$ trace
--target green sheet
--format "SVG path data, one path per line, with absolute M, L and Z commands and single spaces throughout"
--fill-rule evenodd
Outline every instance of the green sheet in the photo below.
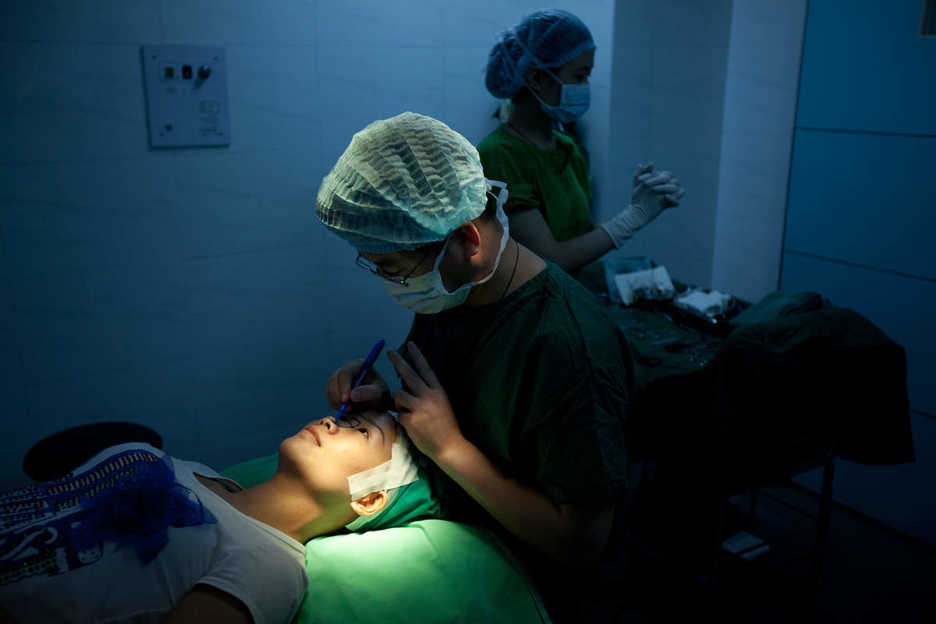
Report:
M 301 624 L 333 622 L 356 622 L 364 624 L 479 622 L 546 623 L 550 621 L 540 598 L 525 572 L 512 554 L 492 535 L 483 529 L 442 519 L 424 519 L 406 523 L 402 526 L 359 534 L 342 534 L 317 538 L 306 544 L 306 561 L 309 589 L 294 622 Z M 270 477 L 277 467 L 277 455 L 273 454 L 236 465 L 221 472 L 246 488 Z

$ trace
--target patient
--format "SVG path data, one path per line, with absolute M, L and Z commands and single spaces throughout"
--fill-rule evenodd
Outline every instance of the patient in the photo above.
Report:
M 395 517 L 400 517 L 400 502 L 419 477 L 408 451 L 408 441 L 390 413 L 371 412 L 346 416 L 339 425 L 330 417 L 313 422 L 280 444 L 277 470 L 269 480 L 246 489 L 202 464 L 173 458 L 150 445 L 136 442 L 109 447 L 61 479 L 39 483 L 0 495 L 0 621 L 33 622 L 290 622 L 306 592 L 304 543 L 314 537 L 347 528 L 354 530 L 380 527 L 380 518 L 396 505 Z

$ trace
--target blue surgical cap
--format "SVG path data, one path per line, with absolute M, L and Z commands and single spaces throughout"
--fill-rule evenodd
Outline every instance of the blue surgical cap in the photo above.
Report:
M 356 134 L 330 173 L 323 180 L 317 196 L 317 216 L 326 227 L 362 252 L 383 253 L 416 249 L 432 242 L 440 241 L 462 224 L 481 215 L 486 207 L 486 183 L 478 152 L 468 140 L 438 120 L 407 111 L 392 118 L 374 122 Z
M 558 9 L 543 9 L 530 14 L 517 26 L 503 33 L 490 52 L 486 73 L 486 88 L 496 98 L 512 98 L 526 83 L 526 77 L 532 65 L 547 67 L 560 67 L 587 51 L 595 48 L 591 33 L 582 21 L 571 13 Z

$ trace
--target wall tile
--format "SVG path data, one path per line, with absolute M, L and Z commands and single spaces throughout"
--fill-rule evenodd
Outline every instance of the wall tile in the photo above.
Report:
M 808 27 L 804 48 L 798 119 L 797 124 L 804 127 L 936 135 L 936 86 L 931 78 L 936 61 L 936 49 L 931 38 L 919 36 L 922 3 L 914 0 L 881 3 L 874 0 L 855 0 L 848 11 L 843 11 L 834 3 L 813 2 L 809 4 Z
M 380 0 L 351 0 L 342 2 L 319 2 L 317 17 L 317 41 L 321 49 L 330 51 L 367 50 L 368 55 L 380 54 L 375 48 L 441 48 L 446 40 L 443 15 L 446 9 L 444 2 L 433 0 L 412 4 L 407 3 L 389 8 Z M 332 71 L 338 71 L 342 66 L 337 66 Z
M 315 67 L 316 62 L 314 46 L 266 47 L 238 45 L 227 48 L 231 108 L 232 151 L 249 151 L 281 149 L 317 156 L 320 149 L 322 119 L 318 99 L 318 82 Z
M 476 59 L 482 67 L 486 64 L 488 53 L 502 32 L 516 25 L 522 19 L 526 12 L 513 10 L 507 7 L 485 7 L 484 11 L 479 3 L 468 0 L 450 0 L 445 6 L 441 16 L 444 39 L 439 45 L 448 48 L 483 48 L 484 54 Z
M 787 3 L 782 6 L 760 1 L 734 4 L 725 88 L 724 115 L 721 144 L 715 250 L 712 281 L 715 287 L 750 300 L 757 300 L 777 287 L 792 138 L 800 44 L 803 34 L 803 17 L 805 2 Z
M 730 59 L 730 70 L 747 76 L 765 79 L 776 86 L 796 89 L 799 77 L 800 57 L 805 16 L 805 2 L 801 1 L 779 5 L 770 1 L 736 3 L 733 17 L 732 34 L 733 38 Z
M 0 80 L 0 132 L 1 162 L 59 161 L 106 157 L 137 156 L 146 152 L 147 140 L 139 48 L 135 46 L 54 44 L 8 44 L 0 45 L 0 60 L 8 69 Z
M 654 4 L 654 16 L 652 30 L 652 41 L 679 41 L 684 45 L 692 47 L 698 46 L 724 45 L 727 40 L 732 11 L 732 2 L 725 0 L 707 2 L 703 4 L 689 0 L 660 0 Z
M 323 128 L 323 154 L 330 156 L 330 162 L 334 163 L 347 146 L 353 134 L 374 120 L 390 117 L 408 110 L 441 118 L 443 111 L 443 57 L 439 54 L 426 55 L 425 50 L 414 48 L 370 50 L 367 55 L 361 55 L 351 67 L 347 65 L 345 52 L 339 49 L 319 49 L 320 81 L 329 88 L 321 91 L 320 108 L 322 117 L 329 121 Z
M 75 2 L 71 0 L 7 0 L 0 7 L 0 41 L 35 42 L 51 42 L 74 41 L 97 43 L 133 43 L 158 40 L 162 31 L 159 8 L 154 2 L 146 0 L 99 0 L 95 2 Z
M 936 146 L 930 138 L 818 132 L 798 130 L 796 134 L 795 157 L 791 174 L 789 207 L 785 248 L 931 279 L 936 278 L 936 255 L 931 250 L 931 233 L 936 230 L 936 215 L 931 208 L 936 202 L 936 192 L 931 185 L 920 183 L 929 178 L 936 155 Z
M 719 45 L 715 42 L 704 46 L 688 46 L 671 43 L 653 45 L 653 86 L 658 94 L 665 98 L 670 95 L 692 94 L 693 98 L 721 101 L 724 94 L 728 49 L 727 40 Z
M 256 197 L 270 199 L 287 199 L 299 196 L 314 197 L 321 179 L 308 171 L 306 149 L 297 154 L 285 150 L 256 153 L 240 153 L 220 151 L 180 154 L 172 161 L 174 182 L 173 198 L 196 196 L 200 193 L 212 193 L 218 198 L 225 195 L 233 197 Z
M 446 47 L 442 52 L 444 56 L 444 74 L 442 80 L 444 120 L 451 127 L 466 137 L 475 145 L 500 124 L 493 116 L 500 102 L 487 91 L 484 81 L 488 49 L 479 47 Z
M 97 206 L 118 211 L 133 211 L 140 202 L 169 200 L 174 192 L 175 157 L 180 153 L 161 153 L 138 159 L 106 159 L 99 161 L 83 161 L 71 163 L 53 163 L 19 164 L 15 166 L 0 166 L 0 198 L 25 202 L 38 202 L 77 209 Z
M 4 63 L 5 71 L 0 77 L 0 110 L 5 113 L 36 113 L 83 112 L 125 119 L 143 119 L 142 71 L 139 45 L 99 45 L 51 42 L 33 43 L 0 43 L 0 60 Z
M 669 153 L 684 153 L 699 157 L 718 158 L 720 154 L 723 110 L 721 96 L 709 98 L 700 97 L 692 100 L 673 97 L 672 92 L 664 96 L 658 94 L 653 97 L 653 115 L 651 129 L 654 146 L 661 160 Z
M 160 16 L 163 26 L 163 43 L 200 45 L 271 44 L 277 42 L 275 23 L 273 17 L 276 11 L 270 11 L 263 3 L 241 2 L 227 2 L 223 0 L 160 0 Z M 299 24 L 308 19 L 314 25 L 314 13 L 310 11 L 296 20 Z M 278 3 L 292 7 L 294 3 Z

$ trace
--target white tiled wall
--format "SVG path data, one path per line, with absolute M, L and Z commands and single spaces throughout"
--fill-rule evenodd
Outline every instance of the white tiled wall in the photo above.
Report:
M 667 267 L 674 278 L 756 299 L 777 287 L 790 151 L 805 7 L 805 0 L 781 3 L 761 0 L 695 2 L 690 0 L 631 0 L 616 3 L 610 153 L 613 193 L 622 203 L 629 195 L 630 173 L 636 164 L 649 161 L 674 172 L 688 191 L 680 207 L 666 212 L 627 244 L 626 253 L 650 256 Z M 603 218 L 610 218 L 619 206 L 605 202 Z
M 494 127 L 494 101 L 483 88 L 483 68 L 495 35 L 541 4 L 527 1 L 387 0 L 5 0 L 0 9 L 0 239 L 0 488 L 19 484 L 21 456 L 34 441 L 66 426 L 102 420 L 129 420 L 148 424 L 163 434 L 167 451 L 220 467 L 273 451 L 280 439 L 325 410 L 323 390 L 327 375 L 345 359 L 362 356 L 379 337 L 394 345 L 403 338 L 409 319 L 368 275 L 354 267 L 351 247 L 326 234 L 313 215 L 317 185 L 356 131 L 372 120 L 411 110 L 437 116 L 476 143 Z M 150 151 L 147 140 L 139 46 L 162 43 L 224 46 L 227 50 L 232 131 L 230 148 Z M 586 119 L 599 199 L 606 196 L 613 1 L 559 2 L 591 26 L 599 47 L 593 108 Z
M 728 0 L 700 3 L 687 0 L 639 0 L 617 3 L 615 18 L 610 157 L 615 204 L 605 204 L 603 218 L 609 218 L 630 199 L 630 180 L 637 163 L 655 162 L 658 167 L 674 172 L 688 191 L 680 207 L 664 213 L 625 245 L 626 254 L 646 255 L 667 266 L 673 278 L 706 286 L 711 283 L 725 77 L 732 3 Z
M 721 142 L 721 159 L 712 282 L 714 288 L 754 301 L 778 288 L 779 272 L 797 93 L 806 8 L 805 0 L 778 3 L 770 0 L 746 0 L 734 3 L 725 92 L 725 105 Z

